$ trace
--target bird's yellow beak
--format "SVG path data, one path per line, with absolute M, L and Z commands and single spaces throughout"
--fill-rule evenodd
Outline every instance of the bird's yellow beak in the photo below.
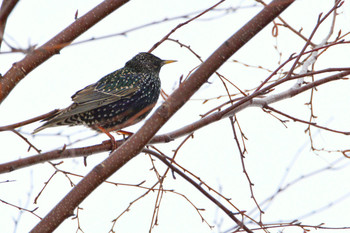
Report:
M 178 62 L 175 60 L 163 60 L 163 65 L 173 63 L 174 62 Z

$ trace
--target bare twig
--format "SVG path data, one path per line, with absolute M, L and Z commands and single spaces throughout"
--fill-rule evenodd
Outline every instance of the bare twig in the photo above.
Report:
M 174 28 L 166 35 L 159 41 L 155 44 L 153 46 L 148 52 L 151 53 L 153 51 L 161 44 L 170 37 L 171 33 L 172 34 L 180 28 L 195 20 L 213 9 L 225 1 L 226 0 L 222 0 L 217 3 L 209 8 L 201 12 L 197 15 L 186 21 L 182 23 L 181 23 Z
M 0 131 L 12 130 L 19 127 L 29 124 L 30 124 L 37 121 L 42 120 L 48 117 L 52 116 L 59 111 L 57 109 L 48 113 L 35 117 L 31 119 L 27 120 L 17 123 L 5 126 L 0 126 Z
M 113 223 L 111 228 L 109 232 L 114 232 L 114 230 L 113 230 L 115 225 L 119 218 L 123 216 L 126 213 L 130 211 L 130 207 L 147 195 L 152 191 L 154 190 L 154 189 L 158 184 L 158 182 L 155 183 L 155 184 L 144 193 L 129 203 L 129 204 L 125 210 L 119 215 L 114 219 L 112 220 L 112 224 Z
M 329 15 L 343 4 L 344 3 L 339 0 L 337 0 L 334 7 L 330 10 L 325 15 L 323 18 L 321 13 L 319 16 L 315 27 L 314 28 L 305 44 L 301 51 L 294 62 L 287 75 L 286 74 L 286 78 L 288 78 L 292 76 L 292 72 L 293 73 L 296 66 L 300 60 L 301 57 L 311 43 L 311 41 L 317 30 L 322 23 L 327 19 Z M 301 82 L 296 83 L 299 85 Z
M 10 130 L 26 142 L 29 146 L 28 150 L 29 152 L 32 147 L 39 155 L 41 152 L 41 150 L 40 150 L 33 145 L 29 140 L 20 133 L 19 132 L 15 130 Z
M 339 165 L 337 168 L 336 165 L 341 162 L 344 161 L 344 158 L 340 158 L 331 163 L 326 166 L 309 172 L 300 176 L 285 184 L 283 184 L 286 176 L 291 169 L 291 165 L 286 169 L 286 173 L 284 177 L 282 178 L 281 182 L 278 186 L 276 191 L 266 199 L 259 203 L 261 205 L 259 206 L 264 206 L 265 211 L 266 210 L 272 202 L 279 194 L 283 192 L 306 179 L 310 178 L 321 173 L 325 171 L 332 171 L 341 169 L 349 165 Z M 257 208 L 256 208 L 251 211 L 248 212 L 248 214 L 251 214 L 257 210 L 259 209 Z
M 43 187 L 35 198 L 34 200 L 34 204 L 37 204 L 37 202 L 42 193 L 47 186 L 51 180 L 57 173 L 57 171 L 55 171 L 49 178 L 45 183 Z
M 264 212 L 260 207 L 254 195 L 253 187 L 254 185 L 251 180 L 245 166 L 244 159 L 244 155 L 239 142 L 237 134 L 235 128 L 235 120 L 233 120 L 233 117 L 229 117 L 231 123 L 232 129 L 234 135 L 234 139 L 236 143 L 240 156 L 243 172 L 245 175 L 249 184 L 249 185 L 251 196 L 255 204 L 259 210 L 260 214 L 260 218 L 259 225 L 264 229 L 262 222 L 262 214 L 264 214 Z
M 1 202 L 5 204 L 18 209 L 18 210 L 27 212 L 32 214 L 36 217 L 40 219 L 43 219 L 40 216 L 35 213 L 35 211 L 38 209 L 36 208 L 32 210 L 29 210 L 18 206 L 10 203 L 6 201 L 0 199 L 0 203 Z
M 71 219 L 76 219 L 77 221 L 77 228 L 76 233 L 79 232 L 80 232 L 84 233 L 83 228 L 82 230 L 79 218 L 79 211 L 84 209 L 78 206 L 76 209 L 76 215 Z
M 311 126 L 322 129 L 332 132 L 346 135 L 350 135 L 350 131 L 340 131 L 332 129 L 322 126 L 321 126 L 314 122 L 311 122 L 299 119 L 282 112 L 273 108 L 270 106 L 266 106 L 263 108 L 268 109 L 279 114 L 288 118 L 294 121 L 299 122 L 310 125 Z
M 225 81 L 229 83 L 235 88 L 244 96 L 246 96 L 246 95 L 238 86 L 233 83 L 228 79 L 226 78 L 217 71 L 215 71 L 215 74 L 219 77 L 223 84 L 227 93 L 227 95 L 232 102 L 231 96 L 226 86 Z M 174 42 L 178 44 L 182 47 L 186 48 L 188 50 L 194 55 L 203 63 L 203 60 L 200 55 L 193 50 L 189 45 L 186 45 L 182 43 L 178 40 L 170 39 L 172 38 L 167 38 L 167 40 Z
M 153 209 L 153 211 L 149 232 L 151 232 L 153 227 L 157 225 L 158 225 L 158 216 L 160 208 L 160 205 L 163 197 L 164 191 L 163 187 L 163 183 L 165 176 L 161 176 L 156 168 L 152 157 L 149 155 L 152 165 L 152 169 L 156 175 L 158 180 L 157 184 L 158 182 L 159 187 L 157 191 L 157 197 L 156 195 L 155 205 Z
M 213 197 L 198 184 L 181 171 L 173 165 L 163 156 L 151 150 L 145 149 L 143 151 L 153 155 L 168 166 L 169 168 L 178 174 L 193 186 L 197 189 L 211 201 L 226 213 L 238 226 L 242 228 L 247 232 L 252 233 L 252 231 L 248 228 L 239 220 L 235 217 L 233 213 L 222 204 Z

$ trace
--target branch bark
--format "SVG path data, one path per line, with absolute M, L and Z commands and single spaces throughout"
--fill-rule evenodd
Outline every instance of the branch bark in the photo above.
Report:
M 0 10 L 0 49 L 2 44 L 5 29 L 7 20 L 10 14 L 11 13 L 18 2 L 18 0 L 3 0 Z
M 99 164 L 66 195 L 47 215 L 46 217 L 33 228 L 31 232 L 51 232 L 57 228 L 65 219 L 72 215 L 75 208 L 92 192 L 103 182 L 129 161 L 137 155 L 171 116 L 186 103 L 186 102 L 209 78 L 222 64 L 245 44 L 276 17 L 284 11 L 294 0 L 274 0 L 237 32 L 227 40 L 170 96 L 155 112 L 145 123 L 141 129 L 133 135 L 105 160 Z M 238 220 L 236 223 L 246 231 L 253 232 Z

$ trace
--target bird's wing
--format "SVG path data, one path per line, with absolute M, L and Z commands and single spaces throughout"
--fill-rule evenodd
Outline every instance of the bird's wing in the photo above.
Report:
M 110 104 L 124 98 L 130 98 L 134 93 L 140 89 L 139 85 L 140 79 L 139 75 L 134 74 L 129 74 L 127 79 L 120 75 L 118 79 L 112 81 L 109 79 L 113 78 L 113 73 L 106 76 L 96 83 L 88 86 L 79 91 L 72 96 L 73 104 L 64 111 L 60 118 L 71 116 L 77 114 Z M 130 80 L 134 80 L 133 85 L 130 85 Z
M 72 99 L 75 103 L 83 105 L 86 104 L 93 104 L 97 105 L 93 108 L 108 104 L 123 98 L 128 98 L 134 93 L 140 89 L 139 84 L 138 86 L 140 80 L 138 76 L 135 75 L 135 77 L 127 77 L 129 79 L 121 78 L 113 82 L 110 82 L 103 79 L 96 83 L 88 86 L 74 94 L 72 97 Z M 134 83 L 130 85 L 130 79 L 134 79 Z
M 45 128 L 60 125 L 64 122 L 70 117 L 76 114 L 82 113 L 99 107 L 104 106 L 117 101 L 121 99 L 130 98 L 136 91 L 140 89 L 139 83 L 143 79 L 142 75 L 129 72 L 123 72 L 123 70 L 118 70 L 104 77 L 96 83 L 88 86 L 79 91 L 72 96 L 73 104 L 66 108 L 61 110 L 54 116 L 47 119 L 45 124 L 35 130 L 34 133 L 36 133 Z
M 128 98 L 139 89 L 139 86 L 121 87 L 114 87 L 114 88 L 110 90 L 106 90 L 104 89 L 104 85 L 92 84 L 79 91 L 72 96 L 72 99 L 75 103 L 83 105 L 86 104 L 96 104 L 95 108 L 96 107 L 102 106 L 118 100 L 124 98 Z

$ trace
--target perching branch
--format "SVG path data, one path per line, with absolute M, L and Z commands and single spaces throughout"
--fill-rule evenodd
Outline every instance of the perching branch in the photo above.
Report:
M 215 112 L 199 120 L 171 132 L 154 136 L 149 143 L 149 144 L 170 142 L 171 141 L 182 136 L 190 134 L 199 129 L 222 119 L 231 115 L 239 112 L 248 107 L 259 107 L 263 108 L 271 104 L 287 98 L 289 98 L 323 84 L 329 82 L 344 79 L 345 76 L 350 75 L 350 70 L 345 69 L 345 71 L 339 73 L 316 81 L 295 89 L 284 92 L 274 95 L 261 98 L 252 98 L 258 95 L 265 92 L 270 88 L 274 87 L 274 83 L 253 94 L 246 97 L 242 98 L 231 106 L 221 111 Z M 0 174 L 3 173 L 9 172 L 36 164 L 59 159 L 87 156 L 94 154 L 111 150 L 111 145 L 110 140 L 102 142 L 102 144 L 94 145 L 86 147 L 69 149 L 65 148 L 28 157 L 5 163 L 0 164 Z M 119 146 L 125 141 L 123 140 L 116 141 L 116 145 Z M 339 133 L 337 130 L 332 132 Z M 342 134 L 348 133 L 346 132 Z

